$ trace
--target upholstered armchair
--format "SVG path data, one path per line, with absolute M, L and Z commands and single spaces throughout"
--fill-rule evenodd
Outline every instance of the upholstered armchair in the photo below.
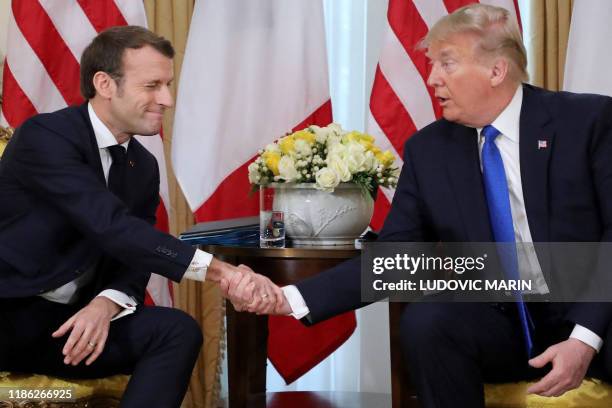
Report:
M 1 126 L 0 127 L 0 159 L 8 142 L 13 133 L 13 129 L 9 128 L 5 128 Z

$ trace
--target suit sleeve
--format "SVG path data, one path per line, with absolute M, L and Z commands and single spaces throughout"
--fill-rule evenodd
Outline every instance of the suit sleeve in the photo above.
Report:
M 8 171 L 42 201 L 46 202 L 64 215 L 75 228 L 107 254 L 139 273 L 147 274 L 154 271 L 175 281 L 180 281 L 195 252 L 194 248 L 169 235 L 156 230 L 146 221 L 129 214 L 127 208 L 100 182 L 99 177 L 85 161 L 84 144 L 75 136 L 70 137 L 58 133 L 36 120 L 31 120 L 24 123 L 13 143 L 12 160 L 7 165 Z
M 591 166 L 594 186 L 596 191 L 601 218 L 602 230 L 601 240 L 603 244 L 598 254 L 598 259 L 594 273 L 583 296 L 586 301 L 581 303 L 577 303 L 572 306 L 568 314 L 570 320 L 592 331 L 602 338 L 606 339 L 606 332 L 612 320 L 612 303 L 606 302 L 595 302 L 591 300 L 607 300 L 611 298 L 612 290 L 612 254 L 608 243 L 612 242 L 612 99 L 606 97 L 606 102 L 592 130 L 593 134 L 590 151 Z
M 357 257 L 313 277 L 296 284 L 310 311 L 308 322 L 316 323 L 347 311 L 369 305 L 361 300 L 361 257 Z M 417 180 L 410 154 L 410 140 L 406 145 L 404 151 L 404 162 L 390 211 L 386 219 L 378 240 L 392 242 L 407 242 L 422 241 L 424 236 L 424 220 Z

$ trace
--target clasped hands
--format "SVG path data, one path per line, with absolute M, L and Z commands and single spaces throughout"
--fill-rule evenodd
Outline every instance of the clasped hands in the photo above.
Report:
M 236 311 L 246 311 L 258 314 L 289 314 L 291 310 L 284 295 L 283 291 L 268 278 L 262 275 L 255 273 L 252 269 L 245 265 L 238 265 L 233 272 L 222 277 L 219 283 L 223 296 L 230 300 Z

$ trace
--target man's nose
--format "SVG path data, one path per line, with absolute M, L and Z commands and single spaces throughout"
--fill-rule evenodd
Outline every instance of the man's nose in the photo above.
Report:
M 439 74 L 438 69 L 435 65 L 432 65 L 430 73 L 427 80 L 427 85 L 433 87 L 440 86 L 441 82 Z
M 174 105 L 173 97 L 172 96 L 169 86 L 162 86 L 159 91 L 158 91 L 156 100 L 157 104 L 170 108 Z

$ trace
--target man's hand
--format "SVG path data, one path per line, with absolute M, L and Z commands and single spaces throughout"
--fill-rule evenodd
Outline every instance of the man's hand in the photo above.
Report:
M 256 285 L 254 278 L 255 273 L 251 269 L 244 265 L 237 267 L 217 259 L 213 258 L 208 268 L 206 275 L 206 280 L 218 283 L 222 291 L 224 297 L 228 298 L 232 303 L 237 311 L 242 311 L 248 303 L 252 301 Z M 229 282 L 235 282 L 232 293 L 229 293 Z
M 544 353 L 528 361 L 530 365 L 536 368 L 540 368 L 551 362 L 553 367 L 551 371 L 539 381 L 528 388 L 527 392 L 547 397 L 559 396 L 572 389 L 576 388 L 580 385 L 593 358 L 596 353 L 595 349 L 579 340 L 572 338 L 549 347 Z
M 277 303 L 275 310 L 272 314 L 281 315 L 288 315 L 292 313 L 293 311 L 283 292 L 282 301 L 283 302 Z
M 229 279 L 222 279 L 220 285 L 223 295 L 231 301 L 237 311 L 241 311 L 245 310 L 259 314 L 269 314 L 274 312 L 278 305 L 285 301 L 284 295 L 279 287 L 277 286 L 266 277 L 255 273 L 249 268 L 241 264 L 238 268 L 240 273 L 233 276 Z
M 93 299 L 89 304 L 74 315 L 69 319 L 57 330 L 52 335 L 55 339 L 63 336 L 70 331 L 71 332 L 62 351 L 65 356 L 64 363 L 67 364 L 78 365 L 85 357 L 89 356 L 85 364 L 89 365 L 93 363 L 103 351 L 108 334 L 111 319 L 120 311 L 121 307 L 106 297 L 100 296 Z

